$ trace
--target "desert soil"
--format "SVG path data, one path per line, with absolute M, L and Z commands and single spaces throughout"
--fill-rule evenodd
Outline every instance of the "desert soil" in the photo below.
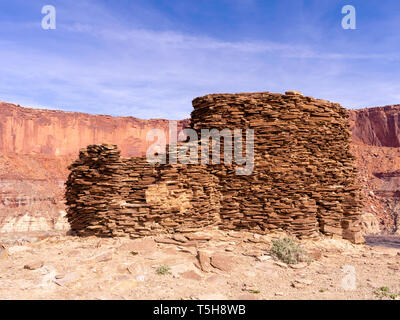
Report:
M 187 235 L 188 239 L 183 235 L 152 237 L 140 239 L 116 238 L 77 237 L 64 235 L 0 235 L 0 299 L 231 299 L 396 299 L 400 291 L 400 240 L 394 237 L 381 243 L 378 237 L 368 239 L 370 245 L 354 245 L 347 241 L 322 237 L 318 240 L 300 242 L 312 258 L 312 262 L 287 265 L 268 255 L 272 240 L 285 234 L 257 235 L 245 232 L 228 232 L 217 230 L 206 230 L 201 233 Z

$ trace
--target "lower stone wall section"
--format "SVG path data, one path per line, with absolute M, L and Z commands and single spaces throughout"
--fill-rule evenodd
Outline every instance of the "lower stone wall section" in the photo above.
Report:
M 120 153 L 116 145 L 90 145 L 86 150 L 81 150 L 79 159 L 70 166 L 71 173 L 66 184 L 66 197 L 68 208 L 67 216 L 73 231 L 80 235 L 117 236 L 129 235 L 133 237 L 138 237 L 163 233 L 184 232 L 194 231 L 207 226 L 219 224 L 220 195 L 217 177 L 209 173 L 206 165 L 173 165 L 153 166 L 148 163 L 144 157 L 126 159 L 120 158 Z

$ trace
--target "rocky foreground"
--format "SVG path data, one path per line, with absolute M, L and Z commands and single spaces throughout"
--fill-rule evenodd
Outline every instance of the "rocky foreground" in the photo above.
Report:
M 399 299 L 400 283 L 398 276 L 400 268 L 400 242 L 398 238 L 386 239 L 386 247 L 380 246 L 379 237 L 372 238 L 374 246 L 352 244 L 345 240 L 321 238 L 317 241 L 305 240 L 300 243 L 307 251 L 312 261 L 288 265 L 271 256 L 269 250 L 273 240 L 286 235 L 277 233 L 263 236 L 244 232 L 227 232 L 216 230 L 208 230 L 198 234 L 176 234 L 172 236 L 149 237 L 133 240 L 126 238 L 104 238 L 90 237 L 86 238 L 62 235 L 17 236 L 5 235 L 0 236 L 0 299 Z

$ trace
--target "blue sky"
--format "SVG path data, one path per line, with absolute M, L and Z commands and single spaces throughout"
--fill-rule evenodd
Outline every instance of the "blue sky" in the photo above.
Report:
M 195 0 L 84 0 L 78 1 L 62 0 L 0 0 L 0 100 L 17 103 L 23 106 L 146 118 L 182 119 L 190 116 L 192 99 L 207 93 L 297 90 L 312 96 L 338 102 L 347 107 L 356 108 L 400 103 L 400 1 L 396 0 L 337 0 Z M 53 5 L 57 11 L 57 30 L 42 30 L 41 25 L 42 15 L 41 10 L 44 5 Z M 341 7 L 349 4 L 356 8 L 357 30 L 343 30 Z

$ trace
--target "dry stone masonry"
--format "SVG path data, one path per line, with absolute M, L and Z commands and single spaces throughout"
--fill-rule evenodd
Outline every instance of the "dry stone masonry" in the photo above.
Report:
M 304 96 L 291 90 L 284 95 L 270 92 L 230 94 L 214 94 L 194 99 L 190 125 L 201 137 L 201 129 L 254 129 L 254 168 L 251 175 L 235 175 L 236 164 L 225 164 L 221 156 L 221 164 L 149 164 L 145 157 L 123 158 L 115 145 L 92 145 L 81 151 L 78 160 L 70 166 L 71 173 L 66 184 L 67 215 L 73 231 L 80 235 L 125 236 L 138 237 L 163 233 L 190 232 L 212 225 L 225 229 L 245 229 L 263 234 L 275 230 L 284 230 L 300 238 L 313 238 L 320 232 L 358 242 L 362 241 L 360 230 L 361 198 L 360 186 L 356 182 L 357 173 L 354 164 L 354 159 L 349 150 L 350 135 L 346 110 L 336 103 Z
M 123 236 L 128 234 L 132 237 L 137 237 L 176 231 L 187 232 L 219 222 L 219 204 L 220 200 L 217 196 L 218 178 L 209 173 L 206 166 L 180 165 L 150 165 L 144 156 L 127 159 L 120 158 L 120 152 L 115 145 L 92 145 L 81 151 L 79 160 L 70 166 L 71 173 L 67 182 L 66 197 L 68 208 L 67 216 L 71 225 L 71 229 L 82 235 Z

